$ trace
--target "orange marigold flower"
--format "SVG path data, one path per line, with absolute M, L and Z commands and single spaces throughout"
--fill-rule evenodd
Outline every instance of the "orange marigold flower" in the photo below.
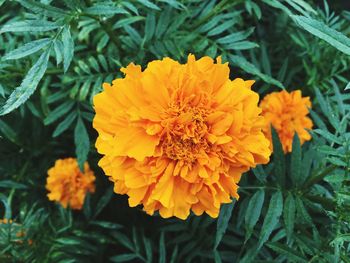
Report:
M 307 117 L 311 103 L 309 97 L 303 97 L 300 90 L 293 91 L 290 93 L 284 90 L 280 92 L 274 92 L 265 96 L 260 105 L 263 111 L 262 113 L 267 121 L 267 125 L 264 129 L 266 136 L 271 139 L 271 124 L 277 132 L 285 153 L 292 151 L 292 144 L 294 135 L 296 131 L 301 143 L 301 144 L 311 139 L 311 136 L 307 130 L 312 128 L 313 124 L 311 119 Z
M 84 163 L 84 172 L 80 171 L 76 158 L 67 158 L 65 159 L 60 159 L 56 161 L 54 166 L 48 170 L 48 176 L 47 181 L 46 188 L 49 192 L 47 196 L 48 196 L 49 200 L 59 202 L 65 209 L 69 205 L 70 208 L 79 210 L 82 208 L 87 191 L 91 193 L 95 191 L 95 184 L 94 186 L 95 177 L 93 171 L 90 170 L 88 163 Z
M 92 126 L 100 133 L 95 144 L 98 152 L 104 155 L 99 164 L 114 183 L 114 192 L 129 195 L 129 205 L 133 207 L 142 204 L 145 211 L 151 215 L 157 210 L 164 219 L 173 216 L 183 219 L 188 218 L 191 209 L 197 216 L 205 212 L 212 217 L 218 217 L 221 203 L 231 203 L 231 197 L 238 198 L 237 189 L 241 174 L 257 164 L 268 162 L 271 152 L 268 141 L 262 131 L 265 122 L 258 105 L 259 95 L 251 90 L 251 86 L 254 82 L 240 79 L 230 80 L 228 63 L 222 64 L 220 56 L 215 63 L 209 56 L 196 60 L 193 55 L 189 55 L 187 64 L 181 64 L 169 58 L 150 62 L 144 72 L 139 65 L 132 64 L 120 70 L 125 74 L 125 78 L 115 80 L 110 84 L 104 84 L 104 91 L 94 97 L 95 118 Z

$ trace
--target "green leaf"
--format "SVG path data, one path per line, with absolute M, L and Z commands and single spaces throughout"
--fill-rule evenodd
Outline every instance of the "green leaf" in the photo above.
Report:
M 61 41 L 58 39 L 57 38 L 54 42 L 54 47 L 56 59 L 57 65 L 58 65 L 62 62 L 63 58 L 63 45 L 62 41 Z
M 222 263 L 221 257 L 219 251 L 215 250 L 214 251 L 214 259 L 215 263 Z
M 11 198 L 7 198 L 4 194 L 0 193 L 0 200 L 3 204 L 5 209 L 5 213 L 3 217 L 3 218 L 7 219 L 11 219 L 12 217 L 12 213 L 10 199 Z
M 176 245 L 173 251 L 171 258 L 170 263 L 175 263 L 179 261 L 177 261 L 178 249 L 178 245 Z
M 317 100 L 321 109 L 325 116 L 328 116 L 329 112 L 329 106 L 326 101 L 322 94 L 321 93 L 319 89 L 315 89 L 315 92 Z
M 289 193 L 284 203 L 283 217 L 284 219 L 285 227 L 288 240 L 290 240 L 292 236 L 294 228 L 295 218 L 296 209 L 295 205 L 295 201 L 292 194 L 290 193 Z
M 267 246 L 278 253 L 284 255 L 289 259 L 287 260 L 292 260 L 296 262 L 306 262 L 304 263 L 310 262 L 301 256 L 301 253 L 292 249 L 285 245 L 281 244 L 277 242 L 272 242 L 274 243 L 268 243 Z
M 158 6 L 148 0 L 138 0 L 136 1 L 143 5 L 149 8 L 156 10 L 161 10 Z
M 331 45 L 336 48 L 340 51 L 350 56 L 350 39 L 342 33 L 331 28 L 322 22 L 316 20 L 310 17 L 299 16 L 297 15 L 290 16 L 293 18 L 297 25 L 315 36 L 327 42 Z
M 147 261 L 145 262 L 153 262 L 152 259 L 153 261 L 152 245 L 151 241 L 147 238 L 144 236 L 142 237 L 143 241 L 146 254 L 146 257 Z
M 0 188 L 17 189 L 24 189 L 29 188 L 26 185 L 19 183 L 9 180 L 2 180 L 4 181 L 0 181 Z
M 121 28 L 126 25 L 133 24 L 133 23 L 146 19 L 142 16 L 133 16 L 131 17 L 130 17 L 118 20 L 117 23 L 114 24 L 113 29 L 116 29 Z
M 159 263 L 166 263 L 166 250 L 165 245 L 164 232 L 161 232 L 161 234 L 159 244 Z
M 4 25 L 0 28 L 0 35 L 1 33 L 10 32 L 29 32 L 27 33 L 42 32 L 49 31 L 54 29 L 58 29 L 59 25 L 55 23 L 43 20 L 28 20 L 24 21 L 17 21 L 8 23 Z
M 98 220 L 100 221 L 91 221 L 90 224 L 93 225 L 99 226 L 103 228 L 116 230 L 119 229 L 123 228 L 123 226 L 119 224 L 114 223 L 112 222 L 102 221 Z
M 109 202 L 113 195 L 113 193 L 114 193 L 112 188 L 108 188 L 105 193 L 100 199 L 96 207 L 94 215 L 94 218 L 98 216 Z
M 47 125 L 48 125 L 54 122 L 72 109 L 75 104 L 75 102 L 71 100 L 68 100 L 63 103 L 54 110 L 50 112 L 46 118 L 44 120 L 44 124 Z
M 229 50 L 244 50 L 253 48 L 258 47 L 259 47 L 259 45 L 253 42 L 247 41 L 239 41 L 241 42 L 236 42 L 226 45 L 224 45 L 224 49 Z M 275 81 L 277 81 L 276 79 Z
M 211 30 L 207 33 L 208 36 L 212 36 L 217 35 L 232 27 L 236 22 L 234 19 L 229 19 L 231 20 L 228 20 L 223 23 L 221 23 L 216 27 Z
M 125 262 L 133 260 L 138 258 L 139 257 L 135 254 L 122 254 L 120 255 L 111 257 L 110 260 L 113 262 Z
M 280 185 L 283 186 L 285 185 L 286 168 L 285 162 L 285 158 L 282 145 L 279 139 L 279 137 L 275 129 L 271 126 L 272 139 L 273 145 L 274 168 L 275 175 Z
M 0 116 L 4 115 L 9 113 L 24 103 L 34 92 L 37 86 L 44 75 L 47 68 L 49 57 L 50 49 L 47 49 L 40 57 L 37 61 L 28 72 L 22 82 L 20 86 L 15 89 L 11 94 L 4 105 L 0 108 Z
M 68 26 L 65 26 L 62 33 L 63 52 L 63 61 L 64 71 L 65 73 L 68 69 L 69 65 L 70 65 L 73 58 L 74 52 L 74 43 L 69 29 Z
M 134 251 L 135 248 L 134 247 L 132 243 L 129 238 L 125 235 L 121 233 L 115 233 L 117 234 L 113 235 L 115 239 L 118 239 L 116 240 L 120 242 L 118 243 L 120 243 L 125 247 L 132 251 Z
M 237 66 L 239 67 L 247 73 L 255 75 L 261 79 L 265 82 L 279 87 L 283 89 L 284 89 L 283 84 L 277 80 L 267 75 L 262 73 L 258 68 L 244 58 L 240 56 L 234 55 L 229 55 L 228 57 L 232 66 Z
M 221 207 L 219 217 L 217 221 L 217 227 L 215 241 L 214 250 L 216 250 L 222 239 L 225 233 L 228 226 L 229 221 L 231 217 L 233 208 L 234 206 L 235 200 L 232 200 L 232 202 L 228 204 L 223 204 Z
M 330 142 L 333 142 L 338 144 L 341 145 L 342 143 L 341 139 L 332 134 L 326 130 L 316 129 L 314 130 L 313 131 L 313 132 L 318 134 L 320 135 Z
M 302 166 L 301 159 L 301 147 L 299 138 L 297 132 L 295 132 L 293 139 L 292 145 L 291 162 L 291 174 L 292 180 L 296 186 L 300 185 L 301 178 L 301 164 Z
M 3 57 L 3 60 L 7 60 L 16 59 L 22 58 L 32 54 L 38 51 L 52 42 L 52 40 L 48 38 L 43 38 L 45 39 L 41 39 L 30 42 L 12 51 L 11 51 Z
M 146 42 L 152 39 L 153 36 L 155 31 L 156 23 L 155 17 L 154 13 L 149 13 L 146 18 L 145 25 L 145 30 L 144 41 Z
M 84 164 L 87 159 L 90 147 L 90 142 L 88 134 L 84 124 L 81 118 L 78 118 L 74 133 L 74 140 L 76 148 L 76 154 L 79 166 L 82 171 L 84 170 Z
M 254 32 L 254 27 L 252 27 L 244 31 L 240 31 L 238 32 L 232 33 L 216 40 L 217 43 L 220 44 L 229 44 L 244 40 L 245 39 L 249 36 Z
M 67 13 L 63 10 L 59 8 L 49 5 L 43 4 L 38 1 L 28 0 L 17 0 L 21 5 L 28 9 L 32 12 L 37 13 L 41 15 L 57 18 L 61 18 L 67 15 Z
M 2 135 L 3 135 L 9 140 L 14 143 L 15 143 L 19 140 L 18 139 L 16 132 L 6 123 L 0 119 L 0 131 Z M 0 138 L 2 137 L 1 135 Z
M 59 136 L 61 134 L 68 129 L 76 118 L 77 117 L 77 113 L 74 111 L 72 111 L 72 112 L 68 114 L 64 120 L 58 125 L 54 131 L 52 136 L 55 137 Z
M 344 90 L 349 90 L 350 88 L 350 81 L 346 86 Z
M 258 245 L 259 250 L 262 246 L 268 239 L 272 232 L 275 228 L 279 221 L 279 219 L 282 213 L 283 207 L 283 197 L 281 192 L 277 190 L 272 196 L 270 201 L 268 210 L 264 220 L 264 222 L 260 233 Z
M 246 235 L 245 240 L 247 241 L 250 237 L 257 222 L 260 216 L 262 207 L 264 202 L 265 194 L 264 190 L 260 189 L 253 195 L 249 201 L 247 211 L 246 209 L 245 217 L 245 221 Z
M 303 221 L 311 226 L 315 227 L 313 223 L 312 219 L 305 207 L 302 200 L 297 195 L 296 200 L 296 208 L 298 216 L 298 217 L 302 219 Z
M 263 165 L 257 165 L 256 168 L 252 169 L 253 172 L 256 177 L 259 181 L 263 183 L 267 181 L 266 180 L 267 175 L 263 167 L 261 166 Z
M 103 16 L 107 15 L 124 14 L 128 14 L 128 12 L 123 8 L 112 6 L 97 4 L 95 5 L 84 10 L 84 11 L 86 14 L 95 15 L 103 15 Z

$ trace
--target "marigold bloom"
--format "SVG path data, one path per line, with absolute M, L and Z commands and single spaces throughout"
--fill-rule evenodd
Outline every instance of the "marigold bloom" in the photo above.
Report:
M 76 159 L 72 158 L 67 158 L 65 159 L 60 159 L 56 161 L 54 166 L 48 170 L 48 176 L 47 181 L 46 188 L 49 192 L 47 196 L 48 196 L 49 200 L 59 202 L 65 209 L 69 205 L 70 208 L 79 210 L 83 206 L 85 197 L 87 192 L 91 192 L 91 193 L 95 191 L 95 184 L 94 186 L 95 177 L 93 171 L 90 170 L 88 163 L 84 163 L 84 173 L 80 171 L 78 164 Z
M 313 125 L 312 120 L 308 117 L 307 117 L 311 103 L 309 97 L 303 97 L 300 90 L 293 91 L 290 93 L 284 90 L 280 92 L 274 92 L 265 96 L 260 105 L 263 111 L 262 113 L 267 121 L 267 125 L 264 129 L 266 136 L 271 139 L 271 124 L 277 132 L 285 153 L 292 151 L 292 144 L 295 131 L 298 134 L 301 144 L 311 139 L 311 136 L 306 129 L 311 129 Z
M 189 55 L 187 64 L 181 64 L 169 58 L 150 62 L 143 72 L 139 66 L 132 63 L 126 68 L 121 68 L 126 78 L 114 80 L 111 84 L 104 84 L 104 91 L 94 97 L 95 118 L 92 126 L 100 133 L 95 144 L 98 152 L 104 155 L 99 164 L 114 183 L 114 192 L 129 195 L 129 205 L 133 207 L 142 204 L 145 211 L 150 215 L 159 210 L 160 215 L 165 218 L 173 216 L 183 219 L 188 218 L 191 209 L 197 216 L 205 212 L 212 217 L 218 217 L 221 203 L 231 203 L 231 197 L 238 198 L 237 189 L 241 174 L 257 164 L 268 162 L 271 152 L 268 141 L 261 130 L 265 122 L 258 104 L 259 96 L 249 88 L 255 81 L 245 81 L 241 79 L 230 80 L 228 63 L 222 64 L 219 56 L 216 65 L 210 57 L 204 57 L 196 61 L 193 55 Z

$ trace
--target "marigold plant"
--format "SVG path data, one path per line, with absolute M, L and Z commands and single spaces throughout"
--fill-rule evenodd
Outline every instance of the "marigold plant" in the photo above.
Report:
M 80 171 L 76 158 L 67 158 L 65 159 L 60 159 L 56 161 L 54 166 L 48 170 L 48 176 L 47 181 L 46 188 L 49 192 L 47 195 L 49 200 L 58 202 L 65 208 L 70 207 L 71 209 L 75 209 L 79 210 L 82 208 L 86 194 L 89 192 L 93 193 L 95 190 L 95 184 L 94 186 L 95 177 L 93 171 L 91 171 L 87 162 L 84 165 L 84 172 Z
M 151 215 L 158 210 L 163 218 L 174 216 L 183 219 L 187 218 L 191 209 L 197 216 L 205 212 L 213 217 L 217 217 L 222 203 L 231 203 L 231 197 L 238 198 L 237 185 L 243 173 L 258 164 L 268 162 L 270 154 L 269 143 L 262 131 L 265 122 L 258 105 L 259 95 L 251 90 L 252 81 L 245 81 L 239 78 L 230 81 L 228 63 L 222 64 L 220 56 L 216 63 L 209 57 L 204 57 L 196 61 L 193 55 L 189 55 L 187 64 L 181 64 L 169 58 L 151 62 L 143 72 L 139 66 L 133 64 L 121 69 L 126 78 L 114 80 L 111 84 L 104 84 L 104 91 L 94 97 L 94 107 L 97 112 L 92 126 L 100 133 L 95 144 L 99 153 L 104 155 L 99 164 L 114 183 L 114 192 L 129 195 L 129 205 L 133 207 L 142 204 L 146 212 Z
M 307 116 L 311 107 L 311 102 L 308 96 L 303 98 L 300 90 L 293 91 L 289 93 L 284 90 L 278 92 L 274 92 L 265 96 L 260 105 L 263 111 L 262 113 L 267 121 L 264 132 L 271 142 L 271 124 L 277 132 L 285 153 L 292 151 L 292 143 L 295 132 L 297 133 L 301 144 L 311 139 L 311 134 L 307 131 L 312 128 L 313 124 L 312 120 Z

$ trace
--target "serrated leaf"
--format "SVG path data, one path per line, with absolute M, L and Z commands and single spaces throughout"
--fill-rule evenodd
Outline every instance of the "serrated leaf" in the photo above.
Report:
M 272 242 L 274 243 L 268 243 L 267 246 L 278 253 L 284 255 L 289 259 L 287 260 L 292 260 L 296 262 L 306 262 L 304 263 L 310 262 L 301 256 L 301 253 L 292 249 L 285 245 L 281 244 L 277 242 Z
M 0 182 L 0 188 L 17 189 L 27 189 L 28 187 L 26 185 L 19 183 L 9 180 L 3 180 L 1 181 Z
M 332 134 L 326 130 L 316 129 L 312 131 L 320 135 L 330 142 L 333 142 L 338 144 L 341 145 L 342 143 L 341 139 Z
M 128 14 L 128 12 L 123 8 L 112 6 L 99 4 L 95 4 L 95 5 L 88 8 L 83 11 L 86 13 L 92 15 L 107 15 L 124 14 Z
M 282 145 L 279 138 L 278 134 L 275 129 L 271 126 L 272 140 L 273 144 L 273 148 L 274 168 L 275 175 L 277 179 L 277 180 L 281 186 L 285 185 L 286 168 L 285 162 L 285 158 Z
M 259 181 L 264 183 L 265 181 L 266 183 L 266 179 L 267 175 L 265 171 L 262 166 L 263 165 L 257 165 L 256 168 L 252 169 L 253 172 L 256 177 Z
M 28 9 L 32 12 L 40 14 L 46 16 L 57 18 L 61 18 L 67 15 L 67 13 L 63 10 L 59 8 L 49 5 L 43 4 L 38 1 L 28 0 L 17 0 L 21 5 Z
M 350 81 L 346 86 L 344 90 L 349 90 L 350 88 Z
M 161 232 L 161 234 L 159 242 L 159 263 L 166 263 L 166 250 L 165 245 L 164 232 Z
M 59 65 L 63 60 L 63 46 L 62 41 L 61 41 L 58 39 L 57 38 L 54 42 L 54 47 L 56 59 L 57 65 Z
M 265 82 L 279 87 L 283 89 L 284 89 L 284 87 L 282 83 L 275 79 L 267 75 L 262 73 L 258 68 L 244 58 L 240 56 L 234 55 L 229 55 L 228 57 L 230 61 L 232 66 L 237 66 L 239 67 L 246 72 L 255 75 L 261 79 Z
M 294 15 L 290 16 L 293 18 L 297 25 L 310 33 L 323 40 L 327 42 L 331 45 L 336 48 L 340 51 L 350 56 L 350 39 L 342 33 L 331 28 L 322 22 L 309 17 Z
M 210 30 L 207 34 L 209 36 L 214 36 L 219 34 L 232 27 L 236 22 L 235 20 L 231 19 L 229 20 L 219 24 L 218 26 Z
M 138 0 L 136 1 L 143 5 L 149 8 L 156 10 L 161 10 L 157 5 L 148 0 Z
M 98 216 L 102 211 L 108 203 L 112 197 L 113 193 L 114 193 L 112 188 L 108 188 L 105 193 L 100 199 L 96 207 L 94 214 L 94 218 Z
M 224 49 L 227 50 L 244 50 L 251 49 L 257 47 L 259 47 L 259 45 L 253 42 L 247 41 L 239 41 L 241 42 L 237 42 L 226 45 L 224 45 Z
M 16 132 L 6 123 L 0 119 L 0 138 L 2 138 L 1 134 L 2 135 L 5 136 L 7 139 L 14 143 L 15 143 L 19 140 L 18 139 Z
M 54 131 L 52 136 L 55 137 L 59 136 L 61 134 L 68 129 L 76 118 L 77 117 L 77 113 L 74 111 L 72 111 L 72 112 L 68 114 L 64 120 L 60 123 L 59 124 Z
M 300 180 L 301 174 L 301 164 L 302 166 L 301 159 L 301 147 L 299 138 L 297 132 L 295 132 L 293 139 L 292 145 L 291 162 L 291 174 L 292 180 L 296 186 L 300 185 L 300 184 L 301 178 Z
M 134 23 L 145 19 L 143 16 L 134 16 L 130 17 L 118 20 L 114 25 L 113 28 L 114 29 L 122 28 L 124 26 L 129 25 Z
M 84 124 L 81 118 L 78 118 L 74 133 L 74 141 L 75 143 L 77 160 L 80 168 L 83 172 L 84 168 L 84 164 L 87 159 L 90 147 L 90 142 L 88 134 Z
M 290 240 L 292 236 L 294 230 L 295 216 L 296 211 L 295 202 L 292 194 L 290 193 L 289 193 L 284 203 L 283 215 L 285 226 L 287 236 L 288 240 Z
M 120 255 L 114 256 L 110 258 L 110 261 L 115 262 L 125 262 L 136 259 L 139 257 L 135 254 L 122 254 Z
M 9 113 L 24 103 L 34 92 L 37 86 L 44 75 L 47 68 L 49 57 L 50 49 L 47 49 L 40 57 L 37 61 L 28 72 L 21 84 L 21 85 L 14 90 L 0 110 L 0 116 L 4 115 Z
M 116 240 L 117 238 L 117 242 L 118 241 L 125 247 L 132 251 L 135 249 L 132 243 L 129 238 L 125 235 L 121 233 L 115 233 L 117 234 L 113 235 Z
M 305 207 L 302 200 L 297 196 L 295 202 L 296 200 L 296 207 L 297 213 L 299 217 L 299 218 L 303 219 L 304 222 L 314 227 L 314 225 L 311 217 Z
M 55 23 L 43 20 L 28 20 L 24 21 L 17 21 L 8 23 L 4 25 L 0 28 L 0 35 L 1 33 L 10 32 L 26 32 L 30 33 L 39 32 L 43 32 L 52 30 L 56 29 L 60 26 L 59 25 Z
M 241 41 L 245 39 L 249 36 L 254 32 L 254 27 L 252 27 L 244 31 L 240 31 L 238 32 L 232 33 L 216 40 L 217 43 L 220 44 L 230 44 L 236 42 Z
M 283 197 L 281 192 L 277 190 L 272 196 L 270 201 L 268 210 L 263 223 L 259 237 L 258 248 L 261 248 L 263 244 L 267 241 L 272 232 L 275 228 L 278 223 L 283 210 Z
M 64 71 L 65 73 L 68 69 L 68 68 L 70 65 L 74 55 L 74 42 L 69 29 L 68 26 L 65 26 L 62 32 L 62 36 L 63 52 L 63 61 Z
M 74 101 L 69 100 L 63 103 L 54 110 L 50 112 L 46 118 L 44 120 L 44 124 L 47 125 L 48 125 L 54 122 L 72 109 L 75 104 Z
M 328 116 L 329 112 L 329 106 L 328 106 L 326 101 L 322 94 L 321 93 L 319 89 L 315 89 L 315 91 L 316 97 L 322 111 L 325 116 Z
M 258 220 L 260 216 L 262 207 L 264 202 L 265 194 L 264 190 L 260 189 L 253 195 L 249 201 L 247 211 L 246 209 L 245 217 L 245 221 L 246 235 L 245 240 L 249 239 Z
M 150 40 L 153 36 L 155 31 L 156 23 L 155 17 L 154 13 L 149 13 L 146 18 L 145 25 L 145 30 L 144 41 L 146 42 Z
M 215 240 L 214 250 L 216 250 L 222 239 L 225 233 L 228 226 L 229 221 L 231 217 L 233 208 L 234 206 L 235 200 L 232 200 L 232 202 L 228 204 L 223 204 L 221 207 L 219 217 L 217 221 L 216 235 Z
M 32 54 L 38 51 L 48 45 L 52 40 L 48 38 L 43 38 L 45 39 L 41 39 L 30 42 L 6 54 L 3 58 L 3 60 L 7 60 L 16 59 L 22 58 Z

